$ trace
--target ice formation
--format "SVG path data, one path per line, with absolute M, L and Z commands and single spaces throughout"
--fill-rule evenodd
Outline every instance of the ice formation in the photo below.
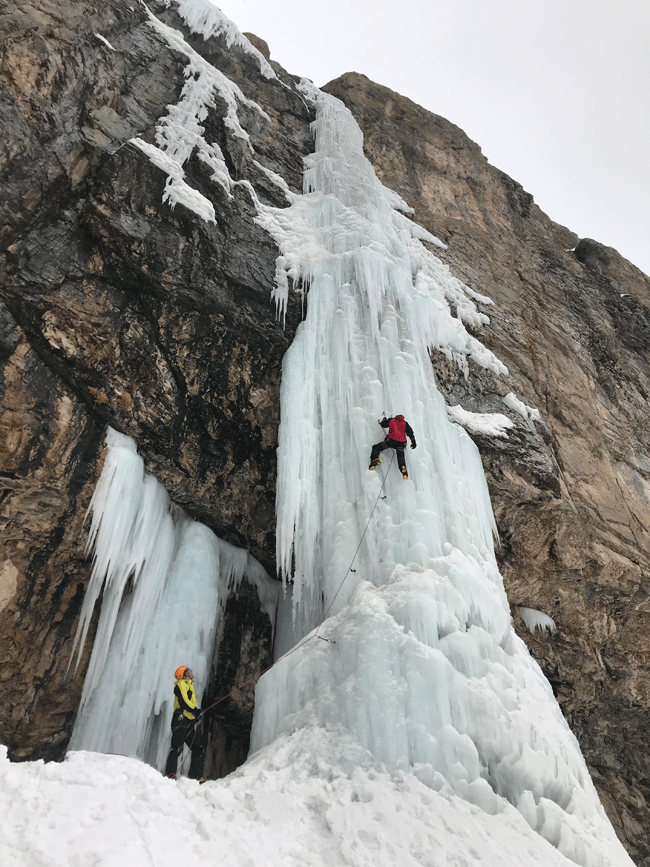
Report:
M 362 746 L 388 769 L 409 769 L 436 791 L 449 791 L 495 815 L 513 804 L 534 830 L 569 859 L 585 867 L 630 863 L 602 808 L 578 746 L 543 675 L 515 633 L 493 549 L 494 524 L 480 456 L 466 432 L 448 420 L 444 401 L 437 389 L 428 352 L 437 348 L 464 364 L 467 356 L 499 373 L 504 367 L 466 331 L 462 322 L 482 322 L 473 300 L 423 243 L 436 241 L 395 209 L 396 197 L 382 187 L 364 156 L 360 129 L 341 101 L 303 85 L 319 111 L 314 125 L 315 153 L 308 159 L 303 198 L 277 215 L 267 211 L 260 217 L 280 245 L 276 298 L 282 312 L 290 279 L 309 286 L 306 317 L 285 357 L 282 376 L 277 503 L 278 569 L 293 580 L 293 640 L 308 635 L 257 683 L 252 751 L 272 744 L 283 734 L 309 729 L 333 732 Z M 380 474 L 366 470 L 371 444 L 384 437 L 376 419 L 402 412 L 414 429 L 419 447 L 407 454 L 409 481 L 404 481 L 385 451 Z
M 169 747 L 169 727 L 172 711 L 173 672 L 181 663 L 192 666 L 198 687 L 204 687 L 211 668 L 216 634 L 230 589 L 237 587 L 244 576 L 257 587 L 263 606 L 274 624 L 278 592 L 260 564 L 245 551 L 220 540 L 206 526 L 190 518 L 171 501 L 164 487 L 146 470 L 131 439 L 109 428 L 107 435 L 108 454 L 88 511 L 93 512 L 88 544 L 93 552 L 93 568 L 74 644 L 81 653 L 96 602 L 102 594 L 101 613 L 70 748 L 129 755 L 142 759 L 162 770 Z
M 518 610 L 528 629 L 533 632 L 537 629 L 544 631 L 555 632 L 556 626 L 554 619 L 540 611 L 526 607 L 519 607 Z

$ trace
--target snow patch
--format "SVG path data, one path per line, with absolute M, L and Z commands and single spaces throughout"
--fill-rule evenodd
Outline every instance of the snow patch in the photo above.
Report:
M 114 47 L 111 44 L 104 36 L 98 33 L 94 33 L 95 37 L 98 39 L 110 49 L 110 50 L 115 51 Z
M 519 607 L 518 610 L 523 620 L 530 632 L 534 632 L 537 628 L 541 631 L 548 631 L 552 633 L 556 631 L 556 625 L 554 620 L 549 616 L 535 609 L 524 607 Z
M 504 404 L 514 411 L 521 415 L 524 419 L 532 421 L 540 421 L 541 418 L 539 410 L 528 406 L 515 396 L 513 392 L 509 392 L 502 400 Z
M 507 431 L 515 425 L 507 416 L 499 413 L 476 413 L 465 410 L 459 405 L 447 408 L 447 413 L 450 420 L 473 432 L 489 436 L 507 438 Z

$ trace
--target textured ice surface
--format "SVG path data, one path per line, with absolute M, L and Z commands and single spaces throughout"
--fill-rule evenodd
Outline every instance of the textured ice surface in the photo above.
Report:
M 396 197 L 381 186 L 363 153 L 362 135 L 349 111 L 337 99 L 304 86 L 316 106 L 315 152 L 307 161 L 304 196 L 282 212 L 266 209 L 260 218 L 281 246 L 275 296 L 281 313 L 291 284 L 308 288 L 307 313 L 283 362 L 277 498 L 279 570 L 292 580 L 293 624 L 281 616 L 281 647 L 300 641 L 258 683 L 251 749 L 272 749 L 278 738 L 303 731 L 343 732 L 391 772 L 412 772 L 433 788 L 447 791 L 491 815 L 505 815 L 513 806 L 540 836 L 568 858 L 585 867 L 630 863 L 605 815 L 578 746 L 539 667 L 515 633 L 493 550 L 494 525 L 480 454 L 464 430 L 451 422 L 434 378 L 429 352 L 436 348 L 465 364 L 468 357 L 499 374 L 504 366 L 464 328 L 486 322 L 471 296 L 422 241 L 436 242 L 396 209 Z M 409 480 L 405 482 L 385 451 L 380 471 L 367 471 L 371 444 L 385 436 L 376 419 L 400 412 L 413 426 L 419 447 L 408 451 Z M 491 433 L 502 434 L 511 422 L 489 419 Z
M 75 645 L 83 646 L 96 602 L 102 596 L 101 613 L 70 749 L 84 749 L 137 756 L 162 770 L 168 749 L 175 669 L 184 663 L 193 669 L 199 694 L 206 682 L 212 661 L 215 638 L 229 590 L 237 587 L 244 575 L 256 588 L 273 625 L 278 592 L 260 564 L 245 551 L 220 540 L 207 527 L 192 519 L 171 502 L 165 488 L 147 471 L 131 439 L 109 428 L 107 434 L 108 454 L 90 505 L 92 520 L 88 544 L 93 553 L 93 570 L 83 606 Z

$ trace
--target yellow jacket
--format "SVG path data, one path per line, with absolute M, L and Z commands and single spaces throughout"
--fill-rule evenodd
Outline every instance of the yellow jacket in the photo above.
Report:
M 174 710 L 182 709 L 184 716 L 190 720 L 194 720 L 197 715 L 191 711 L 198 709 L 198 705 L 194 689 L 192 680 L 186 678 L 175 681 L 174 690 Z

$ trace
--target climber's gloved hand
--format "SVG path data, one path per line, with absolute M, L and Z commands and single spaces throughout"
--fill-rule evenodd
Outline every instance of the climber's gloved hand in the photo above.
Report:
M 413 439 L 411 442 L 411 448 L 414 449 L 416 448 L 416 441 Z

